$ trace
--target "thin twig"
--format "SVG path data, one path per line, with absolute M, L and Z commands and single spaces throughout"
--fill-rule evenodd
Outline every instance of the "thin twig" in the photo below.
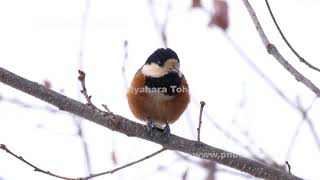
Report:
M 265 160 L 266 159 L 269 161 L 268 164 L 277 164 L 265 150 L 255 142 L 254 138 L 251 136 L 249 131 L 243 129 L 238 125 L 237 120 L 238 116 L 240 111 L 245 107 L 247 99 L 245 94 L 243 91 L 242 95 L 243 94 L 241 99 L 237 106 L 237 108 L 232 120 L 233 122 L 232 124 L 238 128 L 240 133 L 247 139 L 248 143 L 248 145 L 243 146 L 247 148 L 247 149 L 251 149 L 256 148 L 259 152 L 259 154 L 261 154 L 265 156 Z M 251 154 L 255 154 L 254 153 L 253 151 L 247 151 L 250 152 Z M 256 154 L 255 156 L 257 156 Z
M 318 147 L 320 151 L 320 138 L 313 122 L 313 121 L 310 120 L 308 116 L 308 111 L 312 108 L 313 104 L 317 99 L 314 100 L 309 106 L 310 107 L 304 108 L 303 108 L 299 99 L 297 99 L 297 109 L 299 109 L 301 113 L 302 116 L 302 120 L 307 122 L 309 128 L 311 133 L 314 137 L 316 144 Z
M 272 80 L 267 77 L 268 76 L 261 71 L 258 67 L 239 46 L 235 42 L 227 33 L 224 33 L 224 36 L 229 42 L 232 46 L 255 72 L 276 92 L 280 97 L 292 107 L 294 108 L 302 114 L 304 114 L 304 112 L 299 109 L 296 104 L 285 95 L 283 91 L 278 87 L 276 85 Z M 306 114 L 305 121 L 302 121 L 307 123 L 318 147 L 320 150 L 320 138 L 313 124 L 312 119 L 307 116 L 307 114 Z M 260 36 L 266 37 L 260 24 L 258 20 L 256 26 L 258 30 L 258 33 L 262 35 Z M 265 43 L 268 43 L 268 39 L 266 42 L 264 38 L 261 40 Z M 202 7 L 202 8 L 205 12 L 209 11 Z M 315 89 L 312 83 L 309 87 L 313 87 L 313 89 Z M 310 80 L 306 80 L 306 83 L 309 84 L 308 81 Z M 253 14 L 253 17 L 257 15 Z M 284 64 L 288 62 L 283 62 Z M 251 12 L 250 13 L 255 13 L 253 12 L 249 11 Z M 317 95 L 316 93 L 317 97 L 320 97 Z M 251 5 L 250 8 L 252 9 Z
M 66 180 L 72 180 L 72 178 L 70 178 L 58 175 L 49 171 L 46 171 L 34 165 L 28 161 L 26 160 L 21 156 L 19 156 L 14 153 L 5 146 L 7 145 L 1 144 L 0 143 L 0 148 L 21 161 L 31 167 L 34 168 L 34 172 L 35 171 L 46 174 L 50 176 Z
M 7 148 L 6 145 L 2 144 L 0 144 L 0 149 L 2 149 L 11 155 L 15 157 L 26 164 L 35 169 L 33 170 L 39 172 L 40 172 L 54 177 L 66 180 L 86 180 L 94 178 L 100 176 L 108 174 L 111 174 L 118 171 L 136 164 L 140 162 L 144 161 L 166 150 L 167 149 L 163 148 L 145 157 L 140 159 L 124 165 L 115 169 L 103 172 L 102 173 L 92 174 L 89 176 L 81 178 L 71 178 L 62 176 L 52 173 L 53 172 L 43 170 L 26 160 L 22 157 L 17 155 Z
M 84 153 L 85 161 L 88 175 L 89 174 L 93 173 L 92 172 L 91 160 L 90 157 L 88 144 L 84 136 L 83 128 L 82 127 L 82 123 L 83 119 L 80 119 L 73 115 L 74 121 L 77 128 L 77 134 L 79 138 L 81 141 L 82 146 L 83 150 L 83 155 Z
M 224 36 L 229 42 L 232 46 L 243 58 L 247 63 L 272 89 L 286 102 L 302 114 L 306 116 L 304 121 L 302 122 L 307 122 L 308 125 L 314 138 L 319 149 L 320 149 L 320 138 L 315 128 L 314 127 L 312 120 L 302 111 L 298 107 L 293 101 L 288 98 L 280 88 L 276 86 L 276 84 L 263 73 L 258 67 L 239 46 L 235 42 L 227 33 L 224 33 Z M 292 74 L 297 74 L 299 75 L 294 75 L 298 81 L 302 79 L 302 83 L 307 84 L 308 88 L 310 85 L 310 90 L 318 92 L 317 94 L 316 92 L 317 97 L 319 97 L 319 89 L 314 85 L 313 86 L 312 82 L 302 76 L 302 78 L 297 78 L 297 76 L 302 75 L 297 71 L 287 62 L 281 57 L 283 59 L 280 63 Z M 246 0 L 245 4 L 248 9 L 249 7 L 249 12 L 257 28 L 258 32 L 264 43 L 269 43 L 269 41 L 264 33 L 264 32 L 257 18 L 255 13 L 252 8 L 250 4 Z M 201 8 L 206 12 L 210 12 L 203 7 Z M 288 64 L 289 67 L 288 67 L 282 64 Z M 269 45 L 271 44 L 266 44 Z
M 84 96 L 87 102 L 87 105 L 91 106 L 92 108 L 97 109 L 97 107 L 92 103 L 91 98 L 91 97 L 93 97 L 88 95 L 85 83 L 85 77 L 86 75 L 84 71 L 78 70 L 79 75 L 78 78 L 78 79 L 81 83 L 82 90 L 79 91 L 84 95 Z
M 280 54 L 275 45 L 272 44 L 267 37 L 260 23 L 254 10 L 248 0 L 242 0 L 249 13 L 258 33 L 268 53 L 272 55 L 278 62 L 279 63 L 299 82 L 303 84 L 313 92 L 318 96 L 316 97 L 320 97 L 320 89 L 312 82 L 303 75 L 296 69 Z
M 204 100 L 203 102 L 202 100 L 200 103 L 201 107 L 200 105 L 199 121 L 199 122 L 197 130 L 198 134 L 198 138 L 197 139 L 199 143 L 200 141 L 200 134 L 201 130 L 202 118 L 203 111 L 205 104 Z
M 223 33 L 224 36 L 229 43 L 232 47 L 242 58 L 251 68 L 255 72 L 263 79 L 265 83 L 269 85 L 282 99 L 290 105 L 295 107 L 295 103 L 291 102 L 290 98 L 286 96 L 284 92 L 270 79 L 255 63 L 249 56 L 247 53 L 246 54 L 242 48 L 241 50 L 241 46 L 236 43 L 233 39 L 233 38 L 228 35 L 227 33 Z
M 102 104 L 102 107 L 107 111 L 105 112 L 111 113 L 111 112 L 107 106 L 108 105 Z
M 123 43 L 123 51 L 124 55 L 123 60 L 122 69 L 121 67 L 122 76 L 124 83 L 124 88 L 128 88 L 128 82 L 126 74 L 126 69 L 128 58 L 128 40 L 125 40 Z
M 146 157 L 140 159 L 127 164 L 119 167 L 112 170 L 106 171 L 101 173 L 93 174 L 87 177 L 79 178 L 76 180 L 86 180 L 94 178 L 100 176 L 108 174 L 111 174 L 125 168 L 129 167 L 138 163 L 146 160 L 152 157 L 157 155 L 166 150 L 167 149 L 163 148 L 147 156 L 144 156 Z
M 266 35 L 258 19 L 254 10 L 248 0 L 242 0 L 250 15 L 258 33 L 265 47 L 269 54 L 270 54 L 293 76 L 294 76 L 297 81 L 302 83 L 303 84 L 313 92 L 315 93 L 317 97 L 320 97 L 320 89 L 312 82 L 303 75 L 297 70 L 280 54 L 275 45 L 271 44 Z M 311 120 L 306 119 L 310 129 L 314 137 L 319 148 L 320 148 L 320 139 L 314 126 Z
M 312 120 L 305 111 L 307 110 L 305 110 L 298 105 L 287 96 L 285 94 L 264 72 L 254 63 L 252 59 L 250 59 L 248 55 L 241 49 L 239 45 L 237 45 L 235 41 L 226 33 L 224 33 L 224 36 L 229 42 L 232 46 L 246 62 L 268 85 L 277 93 L 277 95 L 289 105 L 297 111 L 302 114 L 304 118 L 303 122 L 307 123 L 318 147 L 320 150 L 320 138 L 315 128 L 314 128 Z M 308 108 L 307 109 L 311 109 L 311 106 Z M 314 101 L 318 99 L 316 97 L 316 99 Z
M 204 116 L 210 121 L 214 128 L 215 128 L 219 131 L 227 138 L 236 144 L 240 147 L 247 151 L 252 157 L 253 158 L 259 161 L 267 164 L 267 161 L 264 160 L 267 159 L 271 162 L 269 163 L 277 163 L 271 158 L 272 157 L 265 152 L 261 152 L 264 154 L 265 158 L 266 159 L 261 158 L 256 154 L 252 148 L 252 146 L 247 145 L 243 143 L 236 137 L 232 135 L 229 131 L 224 128 L 217 122 L 214 119 L 209 113 L 205 112 L 204 111 Z M 194 97 L 191 99 L 194 104 L 198 104 L 198 102 Z
M 288 168 L 288 171 L 291 175 L 291 166 L 288 161 L 285 161 L 286 164 Z
M 83 65 L 85 46 L 87 30 L 88 18 L 91 2 L 91 0 L 85 0 L 84 9 L 83 13 L 82 14 L 82 18 L 80 28 L 79 46 L 78 57 L 78 67 L 79 69 L 83 69 Z M 90 157 L 88 144 L 85 138 L 82 123 L 83 119 L 73 116 L 74 123 L 76 127 L 78 132 L 78 136 L 81 141 L 81 142 L 86 163 L 87 174 L 91 174 L 92 172 L 91 161 Z M 78 100 L 80 100 L 81 96 L 81 95 L 78 90 L 77 96 Z
M 81 84 L 82 90 L 79 91 L 82 93 L 85 98 L 87 102 L 86 104 L 102 114 L 108 113 L 112 113 L 107 106 L 108 105 L 102 104 L 102 107 L 107 111 L 105 112 L 103 111 L 98 108 L 92 103 L 91 99 L 91 95 L 89 96 L 87 92 L 87 89 L 85 83 L 85 77 L 86 75 L 84 71 L 78 70 L 79 74 L 78 79 L 79 80 Z
M 187 180 L 188 176 L 189 168 L 187 168 L 181 176 L 181 180 Z
M 241 156 L 209 145 L 204 143 L 191 140 L 171 134 L 169 138 L 163 138 L 163 132 L 157 130 L 149 132 L 148 127 L 113 113 L 108 113 L 102 114 L 98 111 L 93 111 L 92 108 L 84 104 L 45 87 L 44 86 L 21 77 L 5 69 L 0 67 L 0 82 L 19 90 L 23 92 L 55 106 L 61 110 L 72 113 L 111 130 L 119 132 L 131 137 L 137 137 L 160 145 L 169 150 L 183 152 L 199 158 L 209 160 L 249 174 L 256 177 L 267 179 L 299 180 L 302 179 L 284 171 L 259 162 Z
M 312 120 L 305 111 L 294 102 L 287 96 L 285 94 L 267 75 L 263 73 L 263 71 L 254 63 L 252 59 L 250 59 L 248 55 L 241 49 L 239 45 L 237 45 L 235 41 L 226 33 L 224 33 L 225 37 L 229 42 L 232 46 L 246 62 L 268 85 L 282 98 L 285 102 L 297 111 L 303 115 L 305 121 L 308 125 L 314 138 L 319 149 L 320 149 L 320 138 L 315 128 L 314 128 Z
M 299 133 L 301 129 L 303 124 L 304 124 L 305 120 L 306 119 L 302 119 L 298 124 L 294 133 L 290 141 L 286 155 L 286 159 L 289 159 L 294 146 Z
M 152 18 L 154 25 L 159 34 L 164 47 L 167 48 L 168 46 L 167 40 L 167 36 L 166 29 L 169 18 L 169 14 L 171 7 L 171 1 L 168 1 L 168 3 L 166 7 L 166 15 L 162 23 L 158 21 L 157 16 L 156 18 L 155 10 L 153 8 L 153 1 L 151 0 L 149 0 L 149 6 L 150 14 Z
M 272 157 L 264 151 L 260 151 L 265 157 L 263 158 L 259 157 L 252 148 L 252 146 L 248 145 L 243 143 L 229 132 L 226 130 L 215 121 L 209 114 L 205 112 L 204 114 L 209 121 L 211 122 L 214 127 L 220 131 L 229 139 L 236 144 L 237 144 L 242 148 L 248 152 L 252 157 L 253 158 L 261 162 L 268 164 L 268 162 L 264 159 L 266 159 L 272 163 L 276 163 L 276 161 L 272 159 Z
M 300 61 L 301 62 L 308 66 L 310 68 L 316 71 L 320 72 L 320 69 L 314 66 L 303 58 L 304 57 L 301 57 L 299 53 L 294 49 L 285 36 L 282 31 L 276 20 L 276 19 L 273 13 L 269 4 L 269 1 L 267 0 L 265 0 L 265 2 L 267 6 L 269 12 L 275 25 L 276 25 L 276 27 L 282 38 L 287 45 L 290 49 L 297 57 Z
M 87 92 L 87 89 L 85 83 L 85 77 L 86 75 L 84 71 L 78 70 L 79 74 L 78 79 L 79 80 L 81 84 L 82 90 L 79 91 L 83 94 L 83 95 L 85 98 L 87 102 L 86 105 L 88 105 L 93 111 L 98 112 L 105 117 L 106 113 L 112 114 L 112 113 L 107 106 L 108 105 L 102 104 L 102 107 L 107 111 L 104 111 L 98 108 L 92 103 L 91 99 L 91 95 L 89 96 Z
M 23 108 L 35 110 L 39 110 L 42 111 L 42 110 L 47 111 L 51 113 L 57 113 L 60 111 L 49 106 L 40 106 L 32 104 L 29 104 L 23 101 L 16 97 L 6 97 L 1 94 L 0 95 L 0 103 L 1 101 L 13 104 L 19 106 Z
M 297 126 L 295 131 L 290 141 L 286 155 L 286 159 L 289 159 L 290 156 L 299 133 L 300 133 L 300 131 L 304 122 L 308 122 L 307 123 L 315 139 L 319 149 L 320 149 L 320 139 L 316 137 L 318 137 L 316 129 L 315 130 L 314 125 L 311 120 L 308 116 L 308 111 L 310 111 L 313 105 L 317 99 L 316 97 L 311 104 L 306 108 L 304 109 L 298 100 L 296 107 L 297 105 L 297 110 L 301 111 L 302 119 Z

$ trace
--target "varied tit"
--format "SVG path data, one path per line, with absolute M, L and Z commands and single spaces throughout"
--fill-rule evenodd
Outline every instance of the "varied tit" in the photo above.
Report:
M 164 126 L 163 131 L 166 136 L 170 134 L 170 129 L 169 124 L 173 123 L 178 119 L 188 106 L 190 99 L 187 82 L 180 70 L 180 64 L 178 56 L 173 50 L 162 48 L 158 49 L 150 55 L 145 63 L 136 73 L 131 83 L 131 85 L 127 93 L 128 102 L 130 109 L 137 119 L 147 122 L 148 128 L 150 130 L 157 127 L 157 125 Z

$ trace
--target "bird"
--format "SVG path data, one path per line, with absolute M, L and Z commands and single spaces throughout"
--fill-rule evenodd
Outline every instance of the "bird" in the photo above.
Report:
M 127 98 L 129 107 L 134 116 L 138 119 L 147 123 L 148 131 L 157 128 L 161 129 L 166 136 L 169 136 L 170 132 L 170 128 L 169 124 L 176 122 L 186 109 L 190 101 L 190 97 L 188 84 L 186 78 L 180 70 L 180 61 L 176 52 L 169 48 L 159 48 L 152 53 L 147 59 L 144 65 L 137 71 L 132 80 L 127 92 Z

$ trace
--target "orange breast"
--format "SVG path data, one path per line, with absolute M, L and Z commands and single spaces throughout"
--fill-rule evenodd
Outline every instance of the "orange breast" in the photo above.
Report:
M 161 124 L 172 123 L 176 121 L 181 115 L 185 110 L 190 100 L 188 89 L 188 85 L 184 76 L 181 82 L 181 92 L 174 96 L 167 96 L 160 93 L 149 93 L 144 91 L 145 86 L 144 85 L 144 76 L 142 73 L 138 72 L 135 76 L 131 84 L 131 86 L 127 93 L 128 103 L 131 110 L 135 117 L 143 121 L 151 120 Z

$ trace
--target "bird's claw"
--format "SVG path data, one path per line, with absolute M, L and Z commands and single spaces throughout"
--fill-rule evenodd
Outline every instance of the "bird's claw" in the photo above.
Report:
M 148 131 L 148 132 L 152 132 L 150 131 L 156 128 L 156 127 L 153 121 L 148 121 L 147 125 Z
M 166 122 L 166 125 L 163 130 L 163 133 L 166 138 L 168 138 L 171 132 L 170 133 L 170 128 L 168 124 Z

